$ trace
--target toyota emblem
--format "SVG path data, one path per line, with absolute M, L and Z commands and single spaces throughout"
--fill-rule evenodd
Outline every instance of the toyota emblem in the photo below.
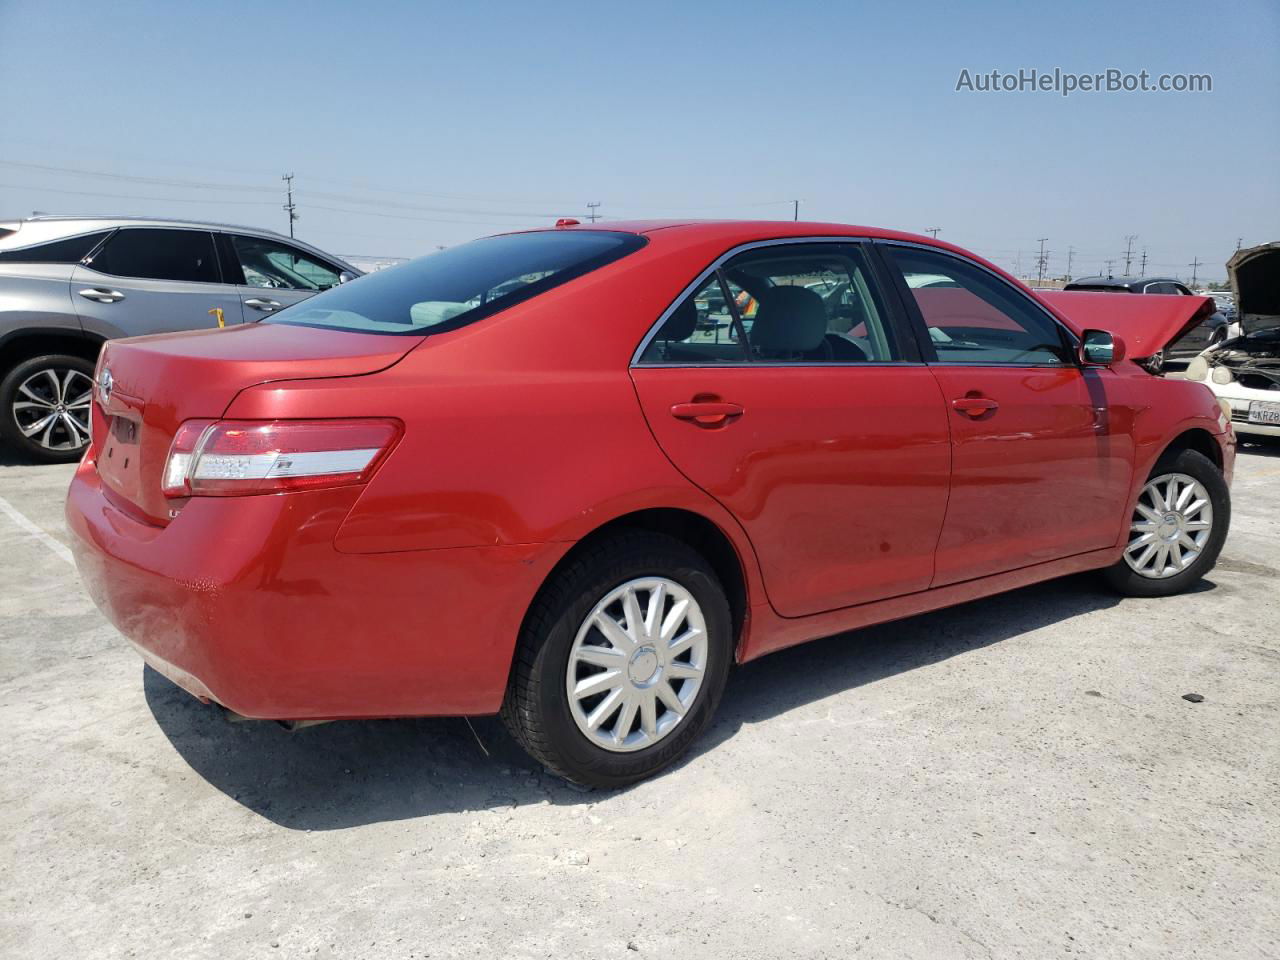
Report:
M 109 369 L 104 368 L 100 375 L 98 383 L 101 401 L 104 404 L 109 403 L 113 387 L 113 377 Z

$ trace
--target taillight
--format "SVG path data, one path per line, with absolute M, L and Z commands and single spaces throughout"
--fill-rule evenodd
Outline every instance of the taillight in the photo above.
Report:
M 350 485 L 365 482 L 402 433 L 399 421 L 375 419 L 311 421 L 186 421 L 175 435 L 165 467 L 162 489 L 165 497 L 214 496 L 238 496 Z

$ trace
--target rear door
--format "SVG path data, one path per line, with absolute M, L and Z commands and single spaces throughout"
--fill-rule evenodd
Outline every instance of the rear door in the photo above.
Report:
M 901 278 L 899 288 L 928 346 L 930 366 L 945 399 L 953 446 L 952 487 L 936 558 L 936 587 L 1115 545 L 1132 470 L 1131 410 L 1112 407 L 1107 394 L 1108 370 L 1079 367 L 1070 335 L 1025 293 L 974 262 L 941 251 L 908 245 L 885 244 L 881 247 Z
M 696 282 L 652 334 L 631 369 L 645 415 L 661 447 L 680 471 L 731 511 L 746 530 L 760 562 L 769 599 L 780 615 L 795 617 L 926 589 L 932 577 L 934 550 L 946 507 L 950 454 L 946 418 L 938 385 L 889 309 L 866 249 L 854 242 L 763 244 L 734 256 Z
M 237 287 L 246 321 L 252 321 L 285 308 L 340 283 L 341 268 L 285 242 L 262 237 L 227 233 L 220 240 L 229 275 Z
M 212 328 L 241 320 L 240 298 L 234 287 L 223 282 L 210 231 L 179 228 L 127 227 L 117 230 L 90 258 L 75 268 L 71 280 L 71 295 L 85 330 L 107 338 L 135 336 L 172 331 Z

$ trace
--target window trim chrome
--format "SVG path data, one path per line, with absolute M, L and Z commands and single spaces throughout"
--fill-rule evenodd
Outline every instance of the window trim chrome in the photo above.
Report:
M 663 326 L 680 304 L 697 290 L 730 259 L 750 250 L 777 246 L 818 243 L 848 244 L 853 243 L 914 248 L 933 252 L 952 257 L 983 271 L 1030 303 L 1064 334 L 1068 344 L 1074 347 L 1074 355 L 1079 357 L 1080 339 L 1029 292 L 1020 289 L 998 273 L 971 258 L 931 244 L 902 240 L 854 235 L 836 236 L 799 236 L 746 242 L 730 249 L 718 257 L 678 294 L 650 328 L 631 357 L 628 368 L 694 368 L 725 369 L 745 367 L 833 367 L 846 368 L 924 366 L 995 367 L 1039 367 L 1051 369 L 1081 368 L 1079 361 L 1058 364 L 989 362 L 976 364 L 921 360 L 873 361 L 838 363 L 810 361 L 777 362 L 741 361 L 727 361 L 716 363 L 642 361 L 642 356 Z

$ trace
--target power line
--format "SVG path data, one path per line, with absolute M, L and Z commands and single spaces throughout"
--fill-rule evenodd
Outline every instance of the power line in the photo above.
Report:
M 37 187 L 8 184 L 0 184 L 0 188 L 6 189 L 35 191 L 110 199 L 119 199 L 149 201 L 161 203 L 193 203 L 211 205 L 236 205 L 275 206 L 275 200 L 246 200 L 179 197 L 151 197 L 136 195 L 125 195 L 92 191 L 81 191 L 41 186 Z

